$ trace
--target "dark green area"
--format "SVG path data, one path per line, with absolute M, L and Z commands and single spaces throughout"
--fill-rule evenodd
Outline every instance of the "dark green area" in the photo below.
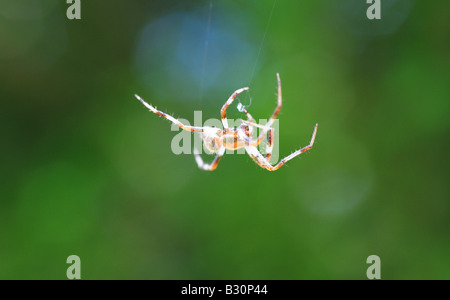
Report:
M 82 279 L 366 279 L 367 256 L 380 255 L 382 279 L 450 279 L 450 200 L 449 181 L 450 115 L 450 22 L 448 1 L 382 0 L 382 20 L 367 20 L 365 0 L 277 1 L 268 27 L 273 1 L 81 1 L 82 20 L 67 20 L 65 1 L 3 1 L 0 5 L 0 196 L 0 279 L 66 278 L 66 258 L 73 253 L 81 257 Z M 284 104 L 280 115 L 279 158 L 308 143 L 315 123 L 319 124 L 315 147 L 276 172 L 262 170 L 246 155 L 225 155 L 215 172 L 199 171 L 192 155 L 174 155 L 171 150 L 172 133 L 170 123 L 149 112 L 132 96 L 136 93 L 166 112 L 193 122 L 194 111 L 203 110 L 203 119 L 220 118 L 220 108 L 233 91 L 250 83 L 251 112 L 256 119 L 267 119 L 275 108 L 276 72 L 281 74 Z M 142 49 L 140 45 L 146 26 L 175 13 L 200 19 L 200 31 L 207 32 L 210 15 L 209 36 L 174 36 L 166 26 L 147 27 L 155 37 Z M 169 51 L 193 44 L 193 75 Z M 229 47 L 217 47 L 226 38 L 242 41 Z M 232 105 L 229 117 L 242 117 Z M 167 46 L 167 54 L 151 51 Z M 216 36 L 218 27 L 228 35 Z M 257 61 L 262 36 L 266 36 Z M 248 96 L 239 99 L 247 104 Z

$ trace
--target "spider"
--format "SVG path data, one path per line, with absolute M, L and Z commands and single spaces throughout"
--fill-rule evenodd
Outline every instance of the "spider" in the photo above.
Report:
M 235 150 L 244 148 L 249 156 L 261 167 L 270 171 L 278 170 L 281 167 L 288 161 L 312 148 L 315 138 L 318 124 L 315 125 L 309 145 L 297 150 L 279 161 L 276 165 L 270 165 L 270 160 L 273 147 L 274 130 L 271 126 L 280 111 L 282 103 L 281 82 L 279 74 L 277 73 L 278 92 L 277 99 L 277 106 L 271 117 L 264 126 L 256 123 L 254 118 L 250 114 L 240 103 L 238 106 L 238 110 L 245 113 L 248 120 L 242 120 L 242 124 L 236 128 L 229 128 L 226 113 L 227 108 L 230 106 L 238 94 L 248 90 L 248 87 L 241 88 L 233 92 L 221 109 L 221 118 L 224 129 L 206 126 L 200 127 L 187 126 L 171 116 L 159 110 L 146 102 L 136 94 L 135 97 L 154 113 L 167 119 L 175 124 L 184 130 L 192 132 L 199 132 L 206 147 L 210 152 L 218 154 L 210 164 L 205 164 L 200 156 L 199 151 L 194 148 L 194 155 L 199 168 L 210 171 L 215 170 L 226 149 Z M 268 132 L 266 152 L 264 157 L 257 148 L 264 139 Z M 252 139 L 253 127 L 261 128 L 262 130 L 257 139 Z

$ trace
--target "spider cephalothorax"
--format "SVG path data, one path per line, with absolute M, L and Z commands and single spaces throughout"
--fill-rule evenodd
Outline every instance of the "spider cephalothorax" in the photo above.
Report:
M 217 166 L 226 149 L 235 150 L 244 148 L 251 158 L 260 166 L 270 171 L 277 170 L 288 161 L 313 147 L 317 129 L 317 124 L 315 125 L 310 144 L 294 152 L 288 156 L 282 159 L 275 165 L 270 164 L 270 159 L 273 148 L 274 129 L 271 127 L 279 112 L 282 104 L 281 83 L 279 74 L 277 73 L 278 90 L 277 107 L 268 122 L 264 125 L 257 124 L 253 118 L 246 109 L 241 106 L 238 109 L 246 114 L 248 120 L 242 120 L 242 124 L 236 128 L 229 128 L 226 116 L 226 111 L 229 105 L 233 102 L 237 95 L 249 89 L 247 87 L 236 90 L 229 98 L 223 106 L 221 110 L 221 117 L 224 129 L 205 126 L 206 127 L 196 127 L 184 125 L 180 121 L 150 105 L 137 95 L 134 96 L 154 113 L 167 119 L 174 123 L 184 130 L 192 132 L 200 132 L 201 136 L 206 148 L 213 153 L 218 153 L 211 164 L 205 164 L 199 154 L 197 149 L 194 149 L 194 154 L 199 168 L 206 170 L 214 170 Z M 257 148 L 267 135 L 267 140 L 266 153 L 264 157 Z M 254 126 L 263 129 L 256 139 L 252 138 Z

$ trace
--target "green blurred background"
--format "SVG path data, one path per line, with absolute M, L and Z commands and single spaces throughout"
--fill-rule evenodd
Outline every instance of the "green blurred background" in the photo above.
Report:
M 449 187 L 450 83 L 450 6 L 448 1 L 382 0 L 381 20 L 368 20 L 366 0 L 311 0 L 299 1 L 273 0 L 223 1 L 81 1 L 81 20 L 67 20 L 65 0 L 0 0 L 0 131 L 1 135 L 0 250 L 0 279 L 66 279 L 66 258 L 73 253 L 81 257 L 82 279 L 366 279 L 367 257 L 373 254 L 380 256 L 382 279 L 450 279 L 450 198 Z M 308 143 L 315 123 L 320 123 L 315 147 L 276 172 L 269 172 L 258 167 L 247 155 L 226 155 L 213 173 L 199 170 L 192 155 L 174 155 L 171 150 L 172 133 L 169 122 L 150 113 L 132 96 L 137 93 L 166 112 L 193 122 L 194 110 L 203 111 L 203 120 L 220 117 L 219 110 L 232 91 L 250 84 L 250 92 L 238 99 L 245 104 L 256 119 L 267 119 L 275 108 L 276 72 L 281 73 L 284 105 L 280 115 L 280 158 Z M 231 118 L 242 117 L 234 105 L 229 109 Z

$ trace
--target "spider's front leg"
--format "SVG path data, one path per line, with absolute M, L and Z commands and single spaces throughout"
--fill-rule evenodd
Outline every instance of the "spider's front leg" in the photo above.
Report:
M 224 128 L 224 130 L 228 129 L 228 122 L 226 116 L 226 109 L 227 109 L 229 105 L 231 105 L 234 100 L 237 96 L 239 94 L 249 89 L 248 87 L 244 87 L 235 91 L 229 98 L 223 106 L 221 110 L 221 117 Z
M 211 171 L 215 170 L 217 167 L 220 160 L 224 154 L 226 149 L 224 148 L 226 147 L 221 147 L 218 152 L 215 158 L 212 162 L 211 164 L 205 164 L 198 151 L 195 147 L 193 153 L 194 154 L 196 162 L 197 162 L 199 168 L 204 170 Z
M 203 132 L 203 128 L 201 127 L 196 127 L 185 125 L 176 119 L 169 115 L 163 112 L 158 110 L 154 107 L 146 102 L 139 96 L 135 93 L 135 97 L 144 104 L 147 108 L 154 113 L 167 119 L 181 128 L 181 129 L 192 132 Z

